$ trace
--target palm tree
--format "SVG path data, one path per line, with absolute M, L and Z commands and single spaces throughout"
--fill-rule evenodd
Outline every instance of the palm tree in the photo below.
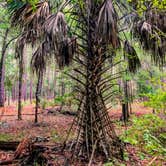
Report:
M 105 103 L 113 94 L 109 92 L 109 95 L 103 96 L 105 91 L 108 87 L 110 81 L 116 79 L 115 75 L 111 75 L 104 77 L 105 72 L 112 68 L 109 66 L 105 66 L 106 62 L 109 57 L 112 57 L 121 44 L 118 34 L 118 24 L 117 26 L 118 16 L 113 5 L 112 0 L 103 0 L 95 1 L 91 0 L 83 1 L 74 2 L 66 1 L 60 8 L 57 13 L 49 16 L 46 20 L 43 27 L 43 36 L 44 40 L 34 55 L 32 61 L 32 65 L 36 70 L 37 73 L 46 68 L 47 60 L 51 55 L 54 55 L 60 68 L 70 64 L 75 52 L 74 60 L 77 64 L 78 68 L 75 68 L 74 71 L 79 74 L 81 78 L 78 78 L 71 74 L 70 77 L 74 79 L 78 83 L 75 89 L 79 95 L 75 97 L 78 102 L 78 114 L 70 130 L 75 129 L 75 124 L 77 127 L 76 137 L 71 146 L 73 156 L 84 156 L 91 161 L 96 151 L 104 153 L 107 159 L 112 156 L 118 153 L 123 158 L 123 149 L 122 144 L 116 134 L 107 110 Z M 124 51 L 126 55 L 126 59 L 130 62 L 129 70 L 134 71 L 141 65 L 133 47 L 127 41 L 123 43 L 125 44 Z M 69 27 L 62 12 L 66 13 L 70 13 L 69 22 Z M 112 53 L 111 55 L 107 54 L 108 50 Z
M 91 164 L 92 159 L 98 152 L 105 155 L 107 159 L 114 155 L 123 157 L 123 146 L 116 134 L 110 118 L 107 111 L 106 104 L 109 98 L 113 96 L 112 92 L 106 94 L 104 93 L 108 88 L 114 86 L 109 83 L 120 76 L 110 74 L 109 76 L 104 74 L 109 71 L 112 66 L 106 66 L 108 57 L 112 59 L 120 45 L 124 45 L 124 51 L 125 59 L 129 62 L 128 69 L 134 73 L 140 65 L 140 62 L 134 49 L 127 40 L 123 41 L 120 37 L 119 32 L 121 30 L 119 27 L 119 20 L 122 20 L 118 16 L 116 9 L 122 3 L 123 8 L 127 7 L 120 1 L 104 0 L 87 0 L 71 1 L 69 0 L 62 3 L 55 14 L 50 14 L 44 22 L 42 18 L 43 26 L 41 30 L 40 36 L 43 40 L 32 58 L 32 65 L 38 76 L 46 69 L 48 59 L 53 55 L 56 59 L 59 66 L 61 68 L 72 63 L 72 59 L 76 62 L 78 67 L 74 68 L 74 72 L 80 75 L 80 78 L 75 77 L 75 74 L 69 75 L 78 83 L 74 90 L 78 92 L 76 99 L 78 102 L 78 115 L 74 120 L 70 131 L 75 129 L 76 138 L 71 145 L 72 157 L 79 156 L 83 156 L 88 159 Z M 27 41 L 33 42 L 32 35 L 34 40 L 34 33 L 28 33 L 25 37 Z M 150 31 L 148 26 L 145 23 L 141 30 L 142 34 L 146 29 L 148 36 Z M 37 30 L 38 27 L 33 24 L 33 28 L 29 26 L 23 26 L 26 29 Z M 29 8 L 27 4 L 25 4 L 24 9 L 19 8 L 18 12 L 22 11 L 26 12 Z M 18 15 L 19 21 L 23 18 L 26 25 L 26 18 Z M 29 18 L 36 16 L 33 12 L 28 14 Z M 65 22 L 65 14 L 69 20 Z M 44 13 L 40 12 L 38 16 L 42 15 Z M 149 43 L 150 38 L 147 38 Z M 25 31 L 29 32 L 33 31 Z
M 35 45 L 40 39 L 41 27 L 46 18 L 49 14 L 49 6 L 47 2 L 43 2 L 37 3 L 35 6 L 35 10 L 34 8 L 30 3 L 26 3 L 22 1 L 9 1 L 8 4 L 10 11 L 11 9 L 12 18 L 11 18 L 13 27 L 14 26 L 19 26 L 22 32 L 17 42 L 16 47 L 16 58 L 19 59 L 19 88 L 18 107 L 18 119 L 20 120 L 22 119 L 21 114 L 22 106 L 21 102 L 22 98 L 22 87 L 24 68 L 24 57 L 25 45 L 29 43 L 34 47 L 34 43 Z M 36 122 L 36 117 L 35 120 Z

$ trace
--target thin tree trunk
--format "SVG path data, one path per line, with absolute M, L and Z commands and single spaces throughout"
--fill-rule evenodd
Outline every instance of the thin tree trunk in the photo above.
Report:
M 62 81 L 61 84 L 61 94 L 62 100 L 60 108 L 60 112 L 61 112 L 65 103 L 64 104 L 63 98 L 65 94 L 65 84 L 63 79 L 60 81 Z
M 122 104 L 122 118 L 124 122 L 127 122 L 129 117 L 129 105 L 128 90 L 128 83 L 125 79 L 124 84 L 124 88 L 123 86 L 124 92 L 124 98 Z
M 19 87 L 18 102 L 18 120 L 22 120 L 22 112 L 21 114 L 22 110 L 22 93 L 23 89 L 22 88 L 23 80 L 24 66 L 24 59 L 23 61 L 24 56 L 23 58 L 24 55 L 20 57 L 19 62 Z
M 10 92 L 8 90 L 8 107 L 10 104 Z
M 36 88 L 36 99 L 35 114 L 35 123 L 38 123 L 38 112 L 40 101 L 41 92 L 42 88 L 43 76 L 43 72 L 41 72 L 43 71 L 39 72 L 37 85 Z
M 32 88 L 32 81 L 30 81 L 30 90 L 29 95 L 30 103 L 32 104 L 33 93 Z
M 9 31 L 9 30 L 7 27 L 5 34 L 4 39 L 3 37 L 3 42 L 1 54 L 0 67 L 0 107 L 3 107 L 5 102 L 5 90 L 4 85 L 5 69 L 5 60 L 7 45 L 7 39 Z

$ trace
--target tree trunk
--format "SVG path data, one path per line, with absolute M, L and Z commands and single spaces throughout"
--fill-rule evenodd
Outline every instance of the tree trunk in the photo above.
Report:
M 121 120 L 122 120 L 126 123 L 128 121 L 129 115 L 129 103 L 130 105 L 129 101 L 128 88 L 128 83 L 125 79 L 123 82 L 123 89 L 124 93 L 122 101 L 122 115 Z
M 18 120 L 22 120 L 22 112 L 21 114 L 22 110 L 22 95 L 23 87 L 22 89 L 23 80 L 24 66 L 24 59 L 23 61 L 24 57 L 23 56 L 25 55 L 22 55 L 19 60 L 19 87 L 18 102 Z
M 10 91 L 8 91 L 8 107 L 10 104 Z
M 37 85 L 36 88 L 36 95 L 35 93 L 36 99 L 35 114 L 35 123 L 38 123 L 38 112 L 40 100 L 41 92 L 42 88 L 43 76 L 43 72 L 41 72 L 43 71 L 39 72 Z
M 32 89 L 33 84 L 31 80 L 30 82 L 30 89 L 29 96 L 30 102 L 32 105 L 33 93 L 33 87 Z
M 61 94 L 62 100 L 60 108 L 60 112 L 61 112 L 65 103 L 64 102 L 63 98 L 65 94 L 65 84 L 63 79 L 60 81 L 62 81 L 61 84 Z
M 3 37 L 3 42 L 1 54 L 0 67 L 0 107 L 3 107 L 5 102 L 5 90 L 4 85 L 5 69 L 5 60 L 7 45 L 7 39 L 9 31 L 9 30 L 7 27 L 5 34 L 4 39 Z

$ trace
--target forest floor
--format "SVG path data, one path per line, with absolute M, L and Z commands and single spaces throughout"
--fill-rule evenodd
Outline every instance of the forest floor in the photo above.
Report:
M 23 138 L 31 136 L 32 137 L 37 137 L 44 144 L 49 144 L 49 146 L 53 146 L 56 144 L 62 144 L 66 137 L 68 131 L 72 123 L 74 116 L 66 115 L 60 113 L 54 109 L 55 113 L 48 113 L 48 110 L 40 110 L 39 115 L 39 124 L 34 124 L 34 105 L 25 105 L 22 114 L 23 114 L 22 119 L 24 120 L 18 121 L 17 118 L 17 109 L 15 105 L 11 106 L 7 106 L 4 108 L 0 108 L 0 141 L 21 141 Z M 121 165 L 134 166 L 149 166 L 151 165 L 158 166 L 166 165 L 164 162 L 159 162 L 160 159 L 157 159 L 152 156 L 147 156 L 145 159 L 141 160 L 138 155 L 138 151 L 137 147 L 135 147 L 129 144 L 125 147 L 128 154 L 128 160 L 121 163 Z M 117 106 L 117 107 L 109 111 L 109 114 L 114 123 L 115 128 L 118 135 L 125 131 L 127 127 L 124 125 L 119 126 L 116 122 L 118 122 L 120 118 L 121 114 L 121 108 Z M 143 106 L 142 104 L 134 103 L 132 107 L 132 114 L 135 114 L 137 116 L 141 116 L 145 114 L 152 113 L 152 109 Z M 13 155 L 12 151 L 8 152 L 0 150 L 0 161 L 6 160 Z M 61 166 L 59 158 L 57 162 L 55 159 L 56 163 L 55 166 Z M 96 165 L 104 165 L 100 161 L 99 164 L 93 164 Z M 42 141 L 43 140 L 47 141 L 44 143 Z M 78 163 L 74 165 L 79 165 Z M 151 163 L 153 160 L 153 164 Z

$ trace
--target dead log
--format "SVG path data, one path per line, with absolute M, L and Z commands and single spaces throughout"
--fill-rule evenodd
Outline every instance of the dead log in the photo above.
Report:
M 33 139 L 34 138 L 24 138 L 20 143 L 18 142 L 3 142 L 1 145 L 3 144 L 5 146 L 0 146 L 4 148 L 1 149 L 10 150 L 15 150 L 14 155 L 11 159 L 3 161 L 0 161 L 0 165 L 7 165 L 17 163 L 21 163 L 23 165 L 30 164 L 34 162 L 34 161 L 38 161 L 40 163 L 41 160 L 43 163 L 47 162 L 47 157 L 46 159 L 43 155 L 44 152 L 49 149 L 49 147 L 42 145 L 38 144 L 34 144 Z
M 19 142 L 14 142 L 10 141 L 8 142 L 4 141 L 0 141 L 0 150 L 10 151 L 9 150 L 15 151 L 16 150 L 18 145 L 19 145 Z

